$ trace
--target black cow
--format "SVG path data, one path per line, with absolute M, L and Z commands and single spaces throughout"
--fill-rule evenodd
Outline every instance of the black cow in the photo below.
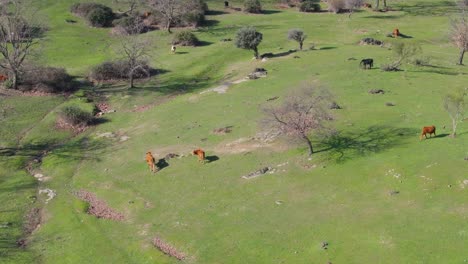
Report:
M 224 4 L 225 8 L 229 7 L 229 2 L 228 1 L 224 1 Z
M 371 69 L 373 66 L 373 59 L 362 59 L 360 63 L 360 67 L 364 69 Z

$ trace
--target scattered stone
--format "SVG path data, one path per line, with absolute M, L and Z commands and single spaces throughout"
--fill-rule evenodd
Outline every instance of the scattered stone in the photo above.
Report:
M 220 40 L 222 41 L 220 42 L 229 42 L 233 40 L 230 38 L 225 38 Z
M 183 260 L 187 257 L 186 256 L 184 253 L 178 252 L 178 250 L 172 246 L 168 244 L 160 238 L 159 237 L 155 237 L 153 240 L 153 245 L 165 254 L 175 258 L 179 260 Z
M 274 202 L 278 205 L 284 204 L 283 203 L 283 201 L 282 200 L 278 200 Z
M 359 44 L 362 45 L 377 45 L 382 46 L 383 44 L 383 42 L 379 40 L 373 39 L 375 38 L 363 38 L 360 42 Z
M 168 154 L 163 158 L 166 160 L 167 160 L 179 157 L 179 155 L 174 153 L 170 153 Z
M 342 107 L 335 102 L 332 102 L 329 107 L 329 109 L 342 109 Z
M 46 188 L 47 189 L 41 189 L 39 190 L 39 194 L 46 193 L 48 197 L 45 202 L 46 204 L 56 196 L 56 192 L 54 190 Z
M 224 135 L 229 133 L 232 132 L 232 127 L 234 126 L 225 126 L 227 127 L 217 128 L 212 131 L 213 134 L 220 135 Z
M 116 135 L 114 133 L 110 132 L 107 132 L 99 134 L 98 133 L 97 138 L 115 138 Z
M 368 91 L 368 93 L 373 94 L 385 94 L 385 91 L 381 89 L 372 89 Z
M 272 97 L 266 100 L 267 101 L 273 101 L 278 99 L 280 97 L 277 96 L 273 96 L 275 97 Z
M 294 58 L 295 59 L 301 58 L 300 57 L 296 55 L 292 57 Z
M 463 184 L 466 185 L 468 185 L 468 178 L 467 180 L 463 180 Z
M 356 58 L 352 57 L 351 57 L 346 60 L 358 60 Z
M 450 184 L 447 186 L 450 188 L 453 186 Z
M 262 58 L 262 60 L 260 61 L 265 62 L 269 60 L 266 58 Z
M 76 191 L 75 195 L 82 200 L 89 203 L 88 214 L 94 215 L 98 218 L 102 218 L 107 219 L 118 221 L 122 221 L 124 218 L 123 214 L 120 213 L 114 210 L 107 205 L 107 203 L 99 199 L 93 194 L 84 190 L 81 190 L 77 192 Z
M 249 179 L 257 177 L 261 175 L 263 175 L 267 173 L 270 174 L 272 174 L 276 172 L 276 169 L 274 169 L 271 167 L 264 167 L 256 171 L 252 172 L 247 175 L 242 176 L 242 178 L 247 179 Z
M 395 104 L 391 102 L 388 102 L 384 105 L 389 106 L 395 106 Z
M 246 77 L 249 79 L 257 79 L 262 77 L 266 77 L 267 75 L 267 70 L 263 68 L 255 68 L 255 70 Z
M 129 139 L 131 138 L 128 136 L 121 136 L 120 138 L 120 142 L 123 142 L 128 140 Z
M 396 190 L 392 191 L 390 193 L 391 196 L 399 194 L 400 192 Z

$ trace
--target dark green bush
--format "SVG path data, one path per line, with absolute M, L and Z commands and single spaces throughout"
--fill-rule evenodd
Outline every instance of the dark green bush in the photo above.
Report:
M 91 123 L 94 117 L 93 116 L 91 112 L 88 112 L 75 105 L 71 105 L 73 106 L 67 106 L 63 108 L 59 114 L 60 118 L 65 122 L 71 125 L 87 125 Z
M 97 8 L 110 8 L 101 4 L 95 3 L 76 3 L 71 6 L 70 11 L 75 14 L 79 16 L 85 17 L 93 10 Z
M 191 32 L 187 30 L 183 30 L 185 31 L 180 31 L 176 32 L 172 41 L 172 44 L 176 45 L 187 46 L 195 46 L 197 45 L 199 41 L 195 35 Z
M 313 0 L 306 0 L 299 4 L 299 11 L 302 12 L 317 12 L 321 10 L 321 8 L 319 2 L 321 1 Z
M 245 0 L 244 3 L 244 12 L 253 13 L 261 13 L 262 11 L 262 9 L 261 4 L 259 0 Z
M 76 82 L 74 82 L 73 77 L 67 73 L 65 69 L 61 68 L 50 67 L 31 65 L 25 65 L 23 69 L 23 74 L 19 82 L 19 89 L 25 91 L 35 90 L 36 91 L 51 93 L 70 92 L 76 88 Z
M 130 66 L 124 61 L 119 60 L 117 61 L 110 61 L 102 63 L 94 67 L 89 74 L 89 79 L 99 81 L 129 79 Z M 138 63 L 142 65 L 142 69 L 138 70 L 134 73 L 134 78 L 136 79 L 140 78 L 147 77 L 147 73 L 151 71 L 150 67 L 144 60 Z
M 92 26 L 97 27 L 107 27 L 112 25 L 112 22 L 114 18 L 114 15 L 112 11 L 113 10 L 108 7 L 99 7 L 92 10 L 88 13 L 86 17 L 88 21 Z

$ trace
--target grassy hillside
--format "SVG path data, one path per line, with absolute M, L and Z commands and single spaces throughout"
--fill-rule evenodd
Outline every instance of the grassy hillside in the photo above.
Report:
M 467 122 L 461 122 L 457 139 L 448 138 L 450 121 L 442 106 L 442 97 L 453 88 L 466 87 L 468 68 L 454 65 L 459 52 L 446 40 L 449 20 L 456 8 L 445 0 L 389 2 L 394 11 L 384 13 L 362 10 L 348 18 L 347 14 L 300 13 L 293 9 L 276 9 L 273 4 L 266 4 L 267 14 L 249 15 L 238 12 L 225 12 L 220 1 L 207 1 L 214 14 L 208 16 L 208 25 L 195 30 L 196 36 L 207 44 L 194 48 L 179 47 L 177 55 L 170 52 L 171 34 L 157 30 L 138 37 L 152 39 L 151 65 L 166 71 L 127 90 L 123 83 L 84 89 L 104 97 L 116 112 L 105 115 L 107 121 L 76 136 L 53 129 L 56 112 L 67 103 L 93 107 L 79 94 L 67 99 L 56 97 L 0 97 L 1 107 L 11 106 L 0 126 L 1 199 L 13 202 L 0 205 L 0 223 L 8 222 L 14 225 L 2 229 L 0 256 L 5 263 L 171 263 L 178 262 L 154 248 L 150 241 L 157 235 L 188 256 L 186 263 L 371 263 L 463 263 L 468 261 L 467 185 L 462 182 L 468 179 L 468 157 Z M 275 103 L 266 100 L 275 96 L 281 101 L 287 93 L 305 83 L 328 87 L 343 110 L 334 110 L 339 137 L 328 143 L 314 136 L 317 153 L 308 159 L 305 148 L 280 138 L 271 143 L 252 140 L 261 130 L 262 107 Z M 68 12 L 71 1 L 37 1 L 43 16 L 48 18 L 49 30 L 42 43 L 44 55 L 40 60 L 45 64 L 63 67 L 77 76 L 85 76 L 92 65 L 117 56 L 115 39 L 107 29 L 93 29 Z M 400 72 L 384 72 L 378 69 L 392 60 L 392 51 L 378 46 L 361 46 L 357 44 L 363 37 L 372 37 L 388 43 L 398 41 L 419 43 L 432 66 L 403 65 Z M 277 56 L 264 62 L 252 60 L 253 52 L 234 48 L 232 42 L 220 42 L 224 38 L 232 38 L 242 25 L 253 25 L 264 34 L 259 53 L 273 52 Z M 73 195 L 79 189 L 88 190 L 126 216 L 122 222 L 99 219 L 85 213 L 88 206 Z M 27 249 L 16 249 L 14 241 L 21 236 L 22 215 L 31 207 L 43 207 L 41 226 L 31 235 Z M 50 150 L 43 159 L 39 170 L 51 180 L 38 183 L 20 167 L 43 147 Z M 207 91 L 225 82 L 240 80 L 256 67 L 267 68 L 269 77 L 233 85 L 223 94 Z M 152 151 L 158 160 L 170 152 L 185 156 L 168 160 L 168 166 L 151 175 L 143 159 L 146 151 Z M 289 28 L 302 28 L 308 36 L 305 47 L 315 45 L 316 49 L 287 53 L 298 45 L 286 39 Z M 439 137 L 419 142 L 420 127 L 435 124 Z M 240 177 L 265 166 L 275 167 L 277 172 L 248 180 Z M 188 153 L 198 147 L 205 149 L 212 162 L 202 165 Z M 37 188 L 51 188 L 58 196 L 44 205 L 45 196 L 34 193 Z M 375 69 L 363 71 L 358 66 L 362 58 L 374 58 Z M 395 40 L 385 36 L 394 28 L 413 38 Z M 212 129 L 233 125 L 233 131 L 225 135 L 214 135 Z M 369 95 L 369 89 L 384 89 L 384 95 Z M 12 157 L 4 148 L 19 148 Z M 65 23 L 66 18 L 77 19 L 77 24 Z M 328 250 L 322 249 L 322 242 L 329 242 Z M 39 201 L 30 203 L 35 194 Z

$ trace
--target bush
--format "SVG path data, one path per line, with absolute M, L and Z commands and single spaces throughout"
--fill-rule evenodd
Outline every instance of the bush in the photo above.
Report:
M 320 1 L 312 0 L 307 0 L 299 4 L 299 11 L 302 12 L 317 12 L 321 10 L 321 8 L 319 2 Z
M 299 43 L 299 48 L 301 51 L 303 47 L 303 43 L 307 36 L 304 33 L 301 29 L 292 29 L 288 31 L 288 38 L 289 40 L 293 40 Z
M 244 12 L 253 13 L 260 13 L 262 12 L 261 5 L 260 1 L 258 0 L 245 0 L 244 3 Z
M 399 64 L 394 63 L 390 63 L 390 64 L 381 65 L 381 70 L 384 71 L 397 71 L 401 70 L 399 68 Z
M 59 114 L 59 116 L 62 120 L 68 124 L 76 126 L 77 125 L 86 125 L 90 124 L 94 117 L 93 117 L 92 113 L 86 111 L 78 107 L 78 106 L 73 105 L 71 106 L 67 106 L 63 108 Z
M 36 91 L 51 93 L 69 92 L 75 89 L 75 83 L 72 76 L 67 73 L 65 69 L 61 68 L 49 67 L 38 66 L 32 65 L 26 65 L 24 68 L 24 72 L 21 79 L 19 81 L 19 89 L 25 91 L 35 90 Z
M 263 37 L 262 33 L 258 32 L 254 27 L 242 27 L 237 33 L 236 40 L 235 38 L 235 43 L 236 47 L 251 50 L 253 50 L 256 58 L 259 58 L 258 50 L 258 46 L 261 42 L 263 38 Z
M 111 61 L 105 62 L 94 67 L 91 71 L 88 77 L 92 80 L 101 81 L 112 80 L 127 79 L 129 78 L 128 74 L 130 71 L 130 67 L 125 61 L 119 60 L 117 61 Z M 137 70 L 134 74 L 134 79 L 142 78 L 147 76 L 147 72 L 152 71 L 148 64 L 144 61 L 138 62 L 142 65 L 143 69 Z
M 86 17 L 88 21 L 92 26 L 97 27 L 107 27 L 112 25 L 112 22 L 114 18 L 114 15 L 111 8 L 103 6 L 105 7 L 99 7 L 92 10 L 86 15 Z
M 345 8 L 346 4 L 344 0 L 328 0 L 327 2 L 328 6 L 328 10 L 331 12 L 338 13 L 342 11 Z
M 71 6 L 70 11 L 75 14 L 79 16 L 85 17 L 93 10 L 97 8 L 103 8 L 103 9 L 108 8 L 110 8 L 101 4 L 95 3 L 76 3 Z
M 135 34 L 140 34 L 148 31 L 147 27 L 139 16 L 127 16 L 113 21 L 113 24 L 115 27 L 114 31 L 119 34 L 123 35 L 128 34 L 132 35 Z
M 173 45 L 190 46 L 195 46 L 197 45 L 199 40 L 197 38 L 192 32 L 185 30 L 184 31 L 180 31 L 176 32 L 173 38 L 172 43 Z
M 180 21 L 180 25 L 185 26 L 191 26 L 195 27 L 200 25 L 201 24 L 205 21 L 205 15 L 208 10 L 208 5 L 202 0 L 192 0 L 189 4 L 189 10 L 181 15 Z

